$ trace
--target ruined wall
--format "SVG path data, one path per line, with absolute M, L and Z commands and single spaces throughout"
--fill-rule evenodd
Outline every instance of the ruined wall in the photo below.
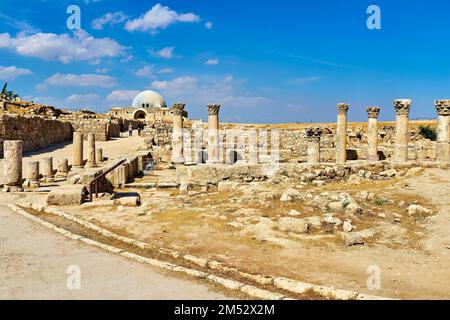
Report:
M 30 151 L 35 150 L 49 146 L 54 144 L 72 140 L 73 130 L 72 125 L 69 123 L 57 120 L 46 119 L 38 116 L 20 116 L 16 115 L 2 114 L 0 117 L 0 154 L 3 158 L 3 141 L 8 140 L 23 140 L 23 151 Z
M 334 162 L 336 154 L 335 146 L 336 126 L 333 122 L 329 124 L 271 125 L 231 124 L 221 124 L 222 144 L 226 144 L 226 130 L 237 130 L 243 134 L 251 130 L 268 130 L 267 150 L 272 150 L 270 138 L 272 130 L 276 129 L 279 134 L 280 145 L 278 150 L 282 160 L 295 162 L 307 160 L 307 142 L 305 134 L 306 129 L 311 126 L 319 126 L 324 130 L 321 139 L 321 159 L 325 162 Z M 420 125 L 436 127 L 436 123 L 432 121 L 426 122 L 416 122 L 410 121 L 410 135 L 409 154 L 410 160 L 423 160 L 427 159 L 434 160 L 436 153 L 436 142 L 424 139 L 419 133 Z M 347 160 L 367 159 L 367 123 L 349 123 L 347 134 Z M 147 146 L 171 147 L 172 125 L 161 121 L 148 126 L 144 131 Z M 392 158 L 394 146 L 395 122 L 380 122 L 378 128 L 378 147 L 380 160 Z M 200 127 L 203 131 L 202 148 L 207 149 L 207 123 L 185 121 L 185 128 L 190 131 L 191 143 L 193 145 L 195 135 Z M 237 157 L 246 161 L 248 155 L 245 150 Z M 261 141 L 259 147 L 263 147 Z M 237 145 L 237 138 L 235 144 Z
M 90 133 L 94 133 L 96 141 L 106 141 L 110 139 L 110 135 L 109 128 L 110 122 L 108 121 L 97 119 L 85 119 L 79 120 L 71 121 L 74 131 L 79 131 L 83 132 L 84 139 L 87 139 L 87 135 Z

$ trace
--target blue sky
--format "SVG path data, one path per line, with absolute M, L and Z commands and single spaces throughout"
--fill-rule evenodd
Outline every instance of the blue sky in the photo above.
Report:
M 30 99 L 67 108 L 84 107 L 104 112 L 111 106 L 125 106 L 131 104 L 132 97 L 140 90 L 153 89 L 163 94 L 169 105 L 175 102 L 185 102 L 192 118 L 206 118 L 206 103 L 222 103 L 221 119 L 225 121 L 266 123 L 335 121 L 337 102 L 350 102 L 349 118 L 353 121 L 366 121 L 365 106 L 378 105 L 382 107 L 380 120 L 394 119 L 393 98 L 413 98 L 411 118 L 434 118 L 436 114 L 433 104 L 434 99 L 450 98 L 450 27 L 448 21 L 450 5 L 447 1 L 359 0 L 274 1 L 194 0 L 161 1 L 139 0 L 0 0 L 0 82 L 8 81 L 11 89 Z M 377 4 L 381 10 L 381 30 L 369 30 L 366 25 L 368 5 Z M 81 30 L 67 30 L 67 6 L 77 4 L 81 10 Z

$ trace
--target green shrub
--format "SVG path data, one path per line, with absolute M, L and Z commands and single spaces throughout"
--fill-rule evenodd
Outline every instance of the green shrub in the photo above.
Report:
M 419 134 L 423 136 L 423 137 L 432 141 L 436 141 L 437 137 L 436 129 L 432 127 L 428 126 L 420 126 L 419 129 Z

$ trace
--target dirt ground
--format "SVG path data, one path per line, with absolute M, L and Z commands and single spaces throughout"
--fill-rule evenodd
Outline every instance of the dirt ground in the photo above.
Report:
M 441 169 L 428 169 L 411 177 L 379 181 L 369 181 L 359 185 L 335 182 L 322 187 L 284 183 L 278 184 L 267 182 L 242 185 L 231 191 L 211 191 L 193 190 L 187 195 L 180 195 L 177 189 L 125 189 L 121 192 L 139 192 L 143 202 L 142 206 L 137 208 L 114 207 L 85 209 L 66 207 L 65 210 L 119 233 L 163 247 L 205 258 L 219 260 L 244 271 L 266 275 L 291 277 L 298 280 L 395 298 L 412 299 L 428 299 L 449 298 L 450 256 L 450 171 Z M 354 231 L 364 235 L 364 245 L 347 246 L 341 241 L 342 224 L 324 223 L 315 228 L 318 218 L 325 215 L 343 221 L 351 220 Z M 363 213 L 359 215 L 337 212 L 324 205 L 330 199 L 342 196 L 344 191 L 361 205 Z M 283 229 L 279 222 L 285 217 L 306 219 L 314 226 L 305 233 L 298 233 Z M 367 284 L 369 276 L 367 269 L 376 265 L 381 271 L 381 289 L 369 290 Z M 298 189 L 304 198 L 291 202 L 280 202 L 280 195 L 288 186 Z M 162 171 L 136 182 L 161 181 L 168 182 L 174 179 L 174 171 Z M 408 215 L 408 206 L 415 203 L 433 211 L 429 214 Z M 370 199 L 363 199 L 364 195 L 371 194 Z

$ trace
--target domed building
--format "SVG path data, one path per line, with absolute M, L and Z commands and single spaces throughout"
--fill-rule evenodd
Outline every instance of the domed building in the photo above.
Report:
M 145 90 L 136 95 L 132 102 L 131 107 L 127 107 L 111 108 L 109 113 L 112 116 L 129 119 L 138 120 L 149 122 L 155 122 L 161 120 L 165 122 L 170 122 L 172 119 L 172 109 L 168 108 L 165 100 L 158 92 L 151 90 Z M 187 113 L 183 116 L 187 117 Z
M 139 93 L 134 99 L 132 103 L 132 107 L 135 108 L 167 108 L 166 102 L 162 96 L 158 93 L 154 91 L 150 90 L 146 90 Z

